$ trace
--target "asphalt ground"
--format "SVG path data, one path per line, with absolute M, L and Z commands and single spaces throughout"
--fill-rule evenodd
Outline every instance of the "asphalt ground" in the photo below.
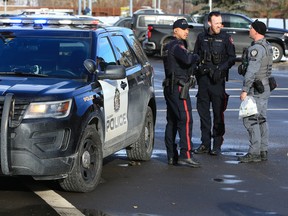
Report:
M 269 102 L 268 115 L 268 120 L 270 127 L 270 141 L 268 161 L 248 164 L 239 163 L 238 157 L 246 154 L 249 145 L 247 132 L 238 116 L 240 101 L 239 96 L 241 91 L 242 79 L 237 73 L 237 65 L 233 66 L 229 82 L 227 84 L 227 92 L 230 96 L 228 107 L 225 113 L 226 130 L 224 143 L 222 147 L 222 154 L 216 157 L 207 154 L 194 156 L 201 164 L 201 168 L 194 168 L 182 166 L 168 166 L 164 142 L 164 133 L 166 121 L 166 107 L 161 86 L 163 75 L 162 61 L 154 57 L 151 61 L 155 69 L 155 85 L 157 104 L 157 120 L 155 130 L 155 146 L 151 160 L 147 162 L 136 162 L 127 160 L 124 150 L 110 157 L 106 158 L 102 176 L 103 181 L 91 195 L 74 195 L 64 193 L 62 197 L 69 197 L 70 202 L 82 207 L 81 211 L 88 215 L 131 216 L 171 216 L 210 215 L 229 216 L 288 215 L 287 199 L 288 195 L 288 166 L 287 129 L 288 93 L 287 82 L 288 75 L 286 62 L 277 64 L 273 72 L 280 86 L 272 94 Z M 195 108 L 196 98 L 195 100 L 196 88 L 190 91 L 192 101 L 193 113 L 193 137 L 194 149 L 200 145 L 200 123 L 198 114 Z
M 232 69 L 230 79 L 227 85 L 227 91 L 230 95 L 228 107 L 225 113 L 226 130 L 224 143 L 222 147 L 222 154 L 216 157 L 207 154 L 194 156 L 201 164 L 201 168 L 194 168 L 182 166 L 168 166 L 164 142 L 164 133 L 166 121 L 166 107 L 161 87 L 163 71 L 162 62 L 156 58 L 151 60 L 155 70 L 155 85 L 157 104 L 157 115 L 155 131 L 155 146 L 151 160 L 146 162 L 128 161 L 124 149 L 104 159 L 104 164 L 101 182 L 93 192 L 87 193 L 68 193 L 61 190 L 52 182 L 43 182 L 35 181 L 28 177 L 23 178 L 5 177 L 0 177 L 0 216 L 12 216 L 16 215 L 25 216 L 43 215 L 52 216 L 56 215 L 97 216 L 188 216 L 195 215 L 204 216 L 208 215 L 219 216 L 247 216 L 272 215 L 281 216 L 288 215 L 287 199 L 288 195 L 288 150 L 287 146 L 288 102 L 288 90 L 287 86 L 288 76 L 288 64 L 284 62 L 278 63 L 273 72 L 279 85 L 270 98 L 268 109 L 268 119 L 270 131 L 269 156 L 268 161 L 256 163 L 243 164 L 238 162 L 237 157 L 245 154 L 248 149 L 248 134 L 242 123 L 238 118 L 239 97 L 242 78 L 237 75 L 235 65 Z M 196 88 L 190 91 L 192 101 L 193 113 L 193 137 L 194 149 L 201 144 L 200 138 L 199 117 L 195 105 Z

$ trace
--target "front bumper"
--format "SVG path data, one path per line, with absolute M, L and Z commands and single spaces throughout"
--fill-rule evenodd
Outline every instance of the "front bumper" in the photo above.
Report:
M 39 179 L 56 179 L 65 177 L 71 170 L 77 155 L 76 151 L 78 140 L 80 136 L 80 132 L 72 122 L 80 122 L 72 118 L 58 119 L 49 118 L 41 119 L 28 119 L 22 120 L 17 125 L 13 125 L 11 118 L 11 108 L 9 105 L 13 104 L 13 98 L 6 94 L 5 98 L 1 97 L 0 100 L 5 102 L 2 110 L 1 123 L 1 141 L 0 145 L 1 149 L 1 170 L 3 175 L 27 175 L 35 177 Z

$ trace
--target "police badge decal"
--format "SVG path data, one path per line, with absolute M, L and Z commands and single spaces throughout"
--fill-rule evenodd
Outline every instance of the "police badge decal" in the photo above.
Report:
M 120 93 L 118 89 L 116 87 L 115 91 L 114 102 L 114 110 L 115 112 L 119 111 L 120 107 Z
M 257 56 L 258 52 L 256 49 L 253 49 L 250 53 L 252 57 L 253 57 Z

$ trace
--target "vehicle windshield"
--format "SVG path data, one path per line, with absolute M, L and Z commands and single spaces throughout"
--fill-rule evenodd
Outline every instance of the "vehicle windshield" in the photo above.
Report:
M 76 38 L 55 38 L 51 37 L 47 38 L 25 37 L 16 37 L 2 32 L 0 34 L 1 38 L 0 43 L 0 74 L 13 74 L 29 76 L 42 76 L 63 78 L 76 79 L 83 79 L 87 76 L 87 72 L 83 64 L 84 60 L 90 57 L 90 45 L 88 40 Z

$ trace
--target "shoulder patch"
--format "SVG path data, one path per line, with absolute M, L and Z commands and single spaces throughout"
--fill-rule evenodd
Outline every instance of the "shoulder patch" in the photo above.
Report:
M 256 49 L 253 49 L 253 51 L 252 49 L 250 53 L 252 57 L 253 57 L 257 56 L 258 52 Z
M 185 46 L 183 45 L 178 46 L 182 49 L 185 49 L 186 50 Z

